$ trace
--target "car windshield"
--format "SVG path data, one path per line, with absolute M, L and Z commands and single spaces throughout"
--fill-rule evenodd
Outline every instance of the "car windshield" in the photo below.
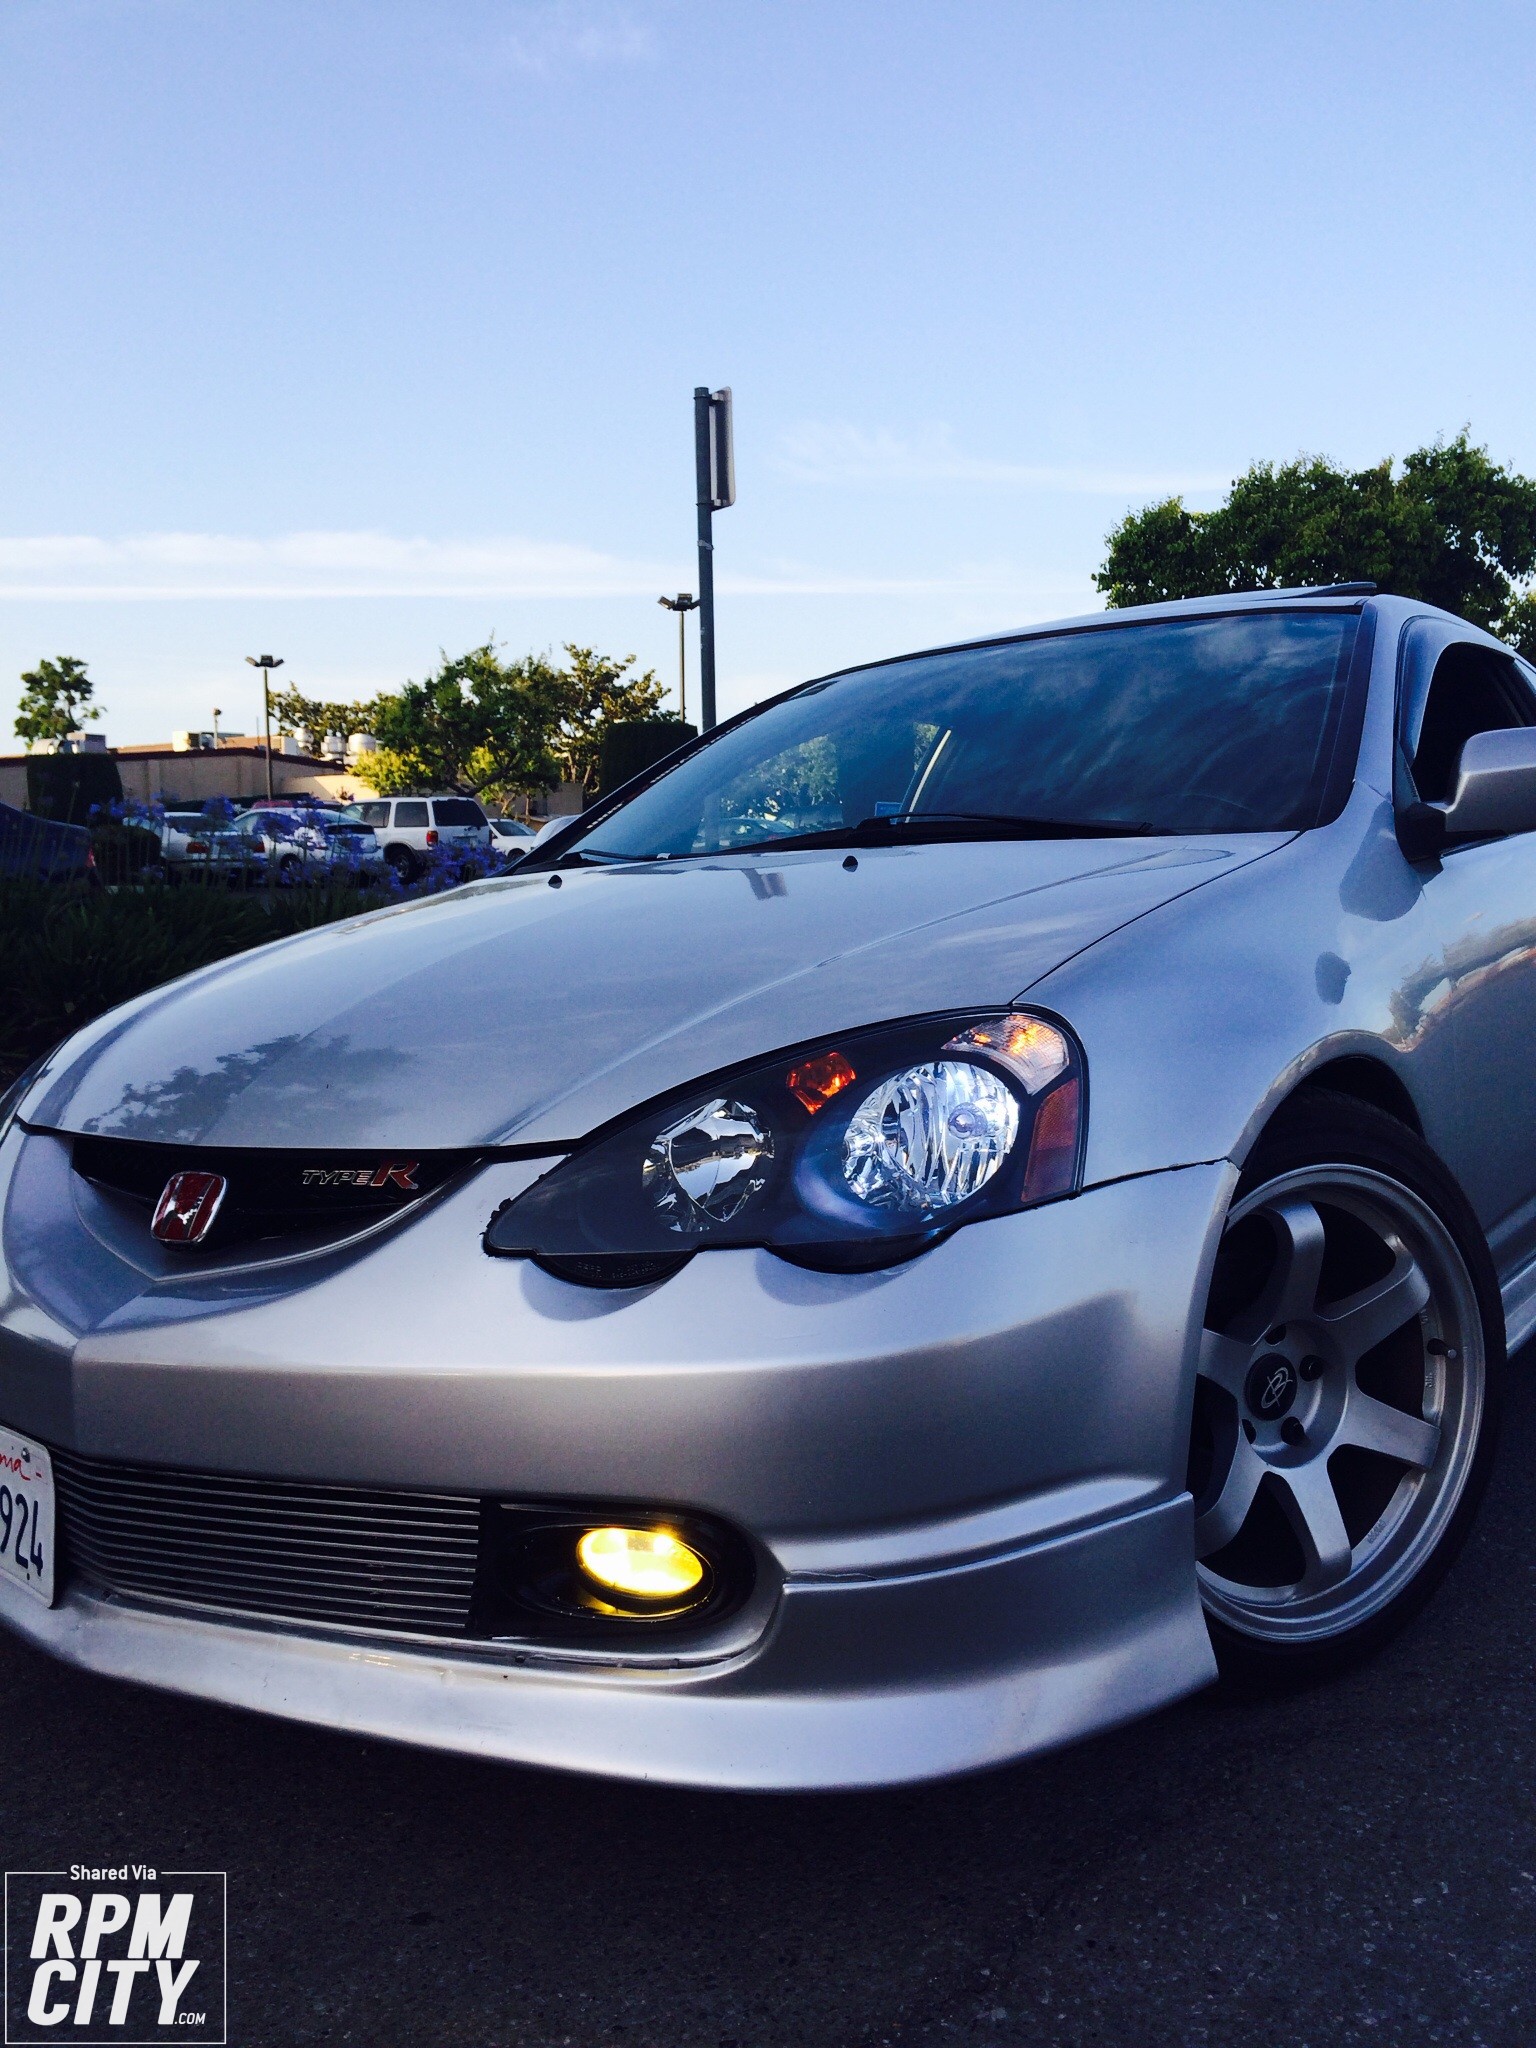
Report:
M 1341 720 L 1356 614 L 1276 610 L 1092 628 L 905 659 L 817 681 L 726 731 L 595 825 L 563 855 L 568 859 L 677 858 L 767 845 L 877 843 L 887 839 L 1225 833 L 1304 829 L 1316 821 Z

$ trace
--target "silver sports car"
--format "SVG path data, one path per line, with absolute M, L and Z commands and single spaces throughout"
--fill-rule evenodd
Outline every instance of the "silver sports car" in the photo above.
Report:
M 1431 607 L 1343 585 L 1111 613 L 824 677 L 724 725 L 547 837 L 515 873 L 271 945 L 158 990 L 90 1024 L 17 1084 L 0 1144 L 0 1616 L 26 1639 L 91 1670 L 375 1735 L 549 1765 L 718 1786 L 829 1787 L 927 1778 L 1017 1758 L 1150 1710 L 1234 1667 L 1289 1683 L 1360 1655 L 1420 1606 L 1466 1534 L 1489 1465 L 1504 1354 L 1536 1321 L 1536 673 L 1491 637 Z

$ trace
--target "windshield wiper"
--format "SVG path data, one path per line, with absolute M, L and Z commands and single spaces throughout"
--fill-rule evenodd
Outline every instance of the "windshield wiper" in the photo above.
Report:
M 870 817 L 853 826 L 748 841 L 712 850 L 717 854 L 841 847 L 875 847 L 899 843 L 954 840 L 1037 840 L 1143 836 L 1155 829 L 1144 823 L 1094 822 L 999 814 L 922 812 Z
M 577 846 L 555 860 L 554 865 L 619 864 L 713 858 L 744 853 L 848 847 L 874 848 L 888 844 L 975 840 L 1060 840 L 1146 836 L 1160 829 L 1148 823 L 1081 821 L 1003 814 L 925 811 L 872 816 L 855 825 L 740 842 L 683 853 L 620 853 L 598 847 Z

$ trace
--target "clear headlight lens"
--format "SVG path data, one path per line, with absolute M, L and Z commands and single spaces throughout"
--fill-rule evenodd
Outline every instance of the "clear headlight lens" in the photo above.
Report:
M 536 1258 L 546 1269 L 585 1284 L 632 1288 L 659 1280 L 702 1248 L 758 1245 L 803 1265 L 861 1271 L 912 1256 L 957 1226 L 1072 1193 L 1079 1186 L 1086 1082 L 1081 1051 L 1068 1032 L 1049 1018 L 1018 1012 L 921 1017 L 803 1046 L 652 1103 L 562 1161 L 492 1219 L 484 1241 L 489 1252 Z
M 642 1183 L 672 1230 L 683 1232 L 701 1230 L 711 1222 L 728 1222 L 763 1188 L 773 1155 L 773 1139 L 750 1108 L 720 1096 L 661 1130 L 652 1142 L 642 1166 Z
M 854 1194 L 872 1206 L 926 1213 L 949 1209 L 978 1192 L 999 1169 L 1017 1138 L 1020 1119 L 1017 1097 L 995 1074 L 978 1064 L 950 1060 L 906 1069 L 871 1092 L 853 1115 L 843 1142 L 843 1173 Z

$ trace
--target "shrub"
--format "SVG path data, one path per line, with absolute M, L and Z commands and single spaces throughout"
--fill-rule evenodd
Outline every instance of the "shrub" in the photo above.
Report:
M 66 1036 L 106 1010 L 175 977 L 270 940 L 355 914 L 390 899 L 346 887 L 236 893 L 214 888 L 174 888 L 152 882 L 140 887 L 105 890 L 0 878 L 0 961 L 4 961 L 5 991 L 0 1006 L 0 1086 Z
M 108 753 L 83 753 L 27 756 L 27 809 L 39 816 L 63 823 L 86 824 L 93 811 L 123 803 L 123 788 L 117 759 Z

